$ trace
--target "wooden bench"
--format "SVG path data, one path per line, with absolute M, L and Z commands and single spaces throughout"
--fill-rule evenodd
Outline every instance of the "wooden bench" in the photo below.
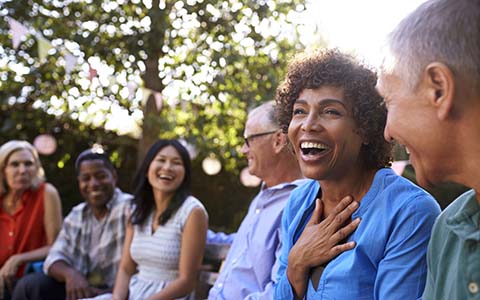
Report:
M 195 299 L 205 299 L 208 297 L 208 293 L 210 289 L 214 284 L 217 278 L 222 266 L 222 264 L 226 257 L 230 248 L 230 244 L 207 244 L 205 248 L 204 258 L 198 278 L 197 283 L 195 294 Z

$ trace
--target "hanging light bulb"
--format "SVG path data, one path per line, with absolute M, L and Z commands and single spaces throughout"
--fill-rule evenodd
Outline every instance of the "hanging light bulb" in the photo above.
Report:
M 222 164 L 221 166 L 221 162 L 216 158 L 216 156 L 212 153 L 202 161 L 202 167 L 205 173 L 209 175 L 214 175 L 218 174 L 221 170 Z

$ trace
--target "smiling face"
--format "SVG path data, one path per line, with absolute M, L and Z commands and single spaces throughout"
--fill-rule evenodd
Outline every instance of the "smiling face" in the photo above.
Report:
M 34 158 L 31 152 L 25 149 L 23 149 L 12 152 L 7 161 L 5 166 L 4 173 L 6 182 L 9 189 L 13 191 L 24 191 L 31 187 L 37 168 Z
M 183 161 L 179 153 L 173 146 L 169 145 L 161 149 L 157 154 L 151 163 L 148 169 L 148 180 L 154 191 L 156 191 L 166 195 L 173 195 L 182 183 L 185 177 L 185 169 Z
M 82 195 L 95 212 L 95 214 L 100 213 L 106 210 L 106 204 L 112 199 L 116 184 L 116 174 L 106 167 L 104 162 L 99 159 L 94 159 L 92 160 L 83 160 L 80 164 L 78 177 L 79 189 Z
M 248 169 L 250 173 L 264 180 L 272 175 L 270 170 L 275 163 L 276 158 L 275 157 L 274 142 L 275 136 L 279 131 L 275 125 L 268 119 L 269 107 L 260 107 L 250 113 L 245 126 L 244 137 L 248 138 L 248 146 L 245 142 L 240 151 L 247 157 L 248 165 Z
M 415 170 L 416 178 L 420 185 L 427 187 L 444 180 L 441 168 L 446 169 L 448 164 L 448 147 L 444 147 L 449 141 L 443 141 L 445 136 L 438 128 L 442 128 L 436 115 L 436 111 L 431 100 L 436 95 L 427 89 L 422 81 L 413 89 L 409 88 L 404 80 L 398 75 L 384 73 L 380 75 L 377 87 L 378 91 L 384 98 L 388 113 L 386 126 L 384 132 L 385 139 L 390 141 L 395 140 L 400 144 L 405 146 L 410 154 L 410 161 Z
M 362 144 L 362 139 L 358 133 L 352 114 L 351 104 L 344 100 L 343 89 L 327 86 L 316 89 L 304 89 L 294 104 L 292 118 L 288 128 L 288 135 L 294 147 L 302 172 L 306 177 L 318 180 L 333 179 L 338 179 L 344 176 L 347 170 L 359 165 L 360 151 Z

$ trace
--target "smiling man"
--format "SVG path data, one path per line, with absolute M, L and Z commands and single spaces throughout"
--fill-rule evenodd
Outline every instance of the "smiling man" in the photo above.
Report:
M 425 186 L 446 182 L 454 182 L 473 188 L 459 197 L 440 215 L 434 226 L 429 244 L 427 257 L 428 271 L 426 287 L 423 296 L 424 300 L 441 300 L 480 299 L 480 196 L 480 95 L 480 0 L 431 0 L 422 5 L 400 23 L 390 35 L 388 53 L 378 83 L 378 90 L 384 97 L 388 111 L 387 124 L 384 132 L 386 140 L 394 140 L 406 146 L 410 153 L 410 160 L 414 167 L 418 182 Z
M 80 154 L 75 163 L 79 189 L 85 201 L 73 208 L 65 220 L 60 233 L 49 253 L 44 265 L 44 271 L 46 275 L 38 273 L 25 277 L 17 284 L 12 299 L 29 299 L 70 300 L 89 297 L 111 291 L 120 260 L 126 224 L 132 196 L 121 191 L 116 186 L 117 174 L 107 155 L 86 150 Z
M 221 233 L 215 234 L 209 230 L 206 243 L 217 243 L 234 239 L 219 277 L 210 291 L 208 299 L 212 300 L 273 299 L 273 287 L 276 280 L 276 273 L 278 269 L 277 259 L 281 250 L 280 224 L 283 210 L 291 191 L 304 182 L 300 169 L 293 153 L 289 146 L 287 135 L 279 129 L 275 115 L 273 101 L 269 101 L 252 110 L 248 116 L 244 132 L 245 142 L 241 150 L 248 160 L 248 168 L 250 173 L 262 179 L 263 183 L 259 192 L 250 205 L 248 212 L 236 234 L 226 237 Z

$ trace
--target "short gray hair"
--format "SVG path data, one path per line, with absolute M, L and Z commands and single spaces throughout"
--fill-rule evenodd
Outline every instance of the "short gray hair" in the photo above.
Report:
M 480 0 L 430 0 L 420 5 L 417 9 L 404 19 L 400 23 L 388 37 L 388 44 L 393 60 L 393 67 L 397 69 L 397 75 L 407 78 L 408 88 L 415 88 L 425 67 L 432 62 L 440 62 L 448 66 L 457 79 L 464 80 L 473 88 L 478 91 L 478 82 L 480 82 Z
M 9 189 L 6 182 L 5 175 L 5 171 L 6 165 L 12 153 L 22 150 L 26 150 L 30 152 L 34 159 L 34 163 L 36 170 L 34 177 L 32 181 L 32 188 L 36 188 L 45 181 L 45 175 L 44 170 L 41 164 L 38 153 L 34 147 L 30 143 L 26 141 L 16 140 L 12 140 L 0 146 L 0 196 L 6 194 Z
M 250 112 L 249 115 L 254 112 L 257 111 L 262 111 L 264 110 L 267 114 L 267 119 L 270 124 L 267 124 L 278 128 L 279 124 L 277 116 L 275 112 L 275 102 L 274 100 L 270 100 L 268 101 L 263 103 L 258 106 L 253 108 Z

